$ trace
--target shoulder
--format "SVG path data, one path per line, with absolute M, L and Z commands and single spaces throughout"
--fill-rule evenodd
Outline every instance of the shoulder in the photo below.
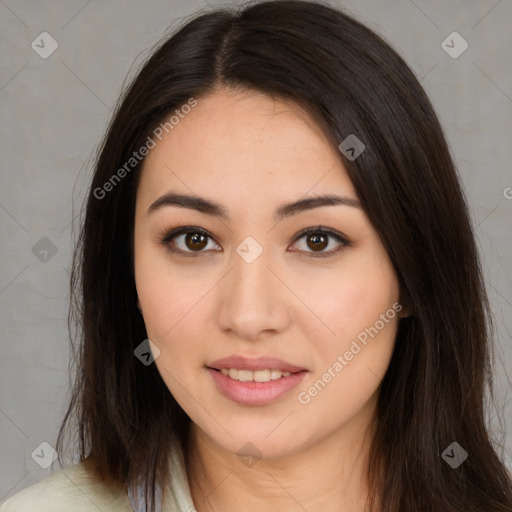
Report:
M 122 488 L 112 488 L 97 479 L 86 468 L 83 462 L 68 468 L 56 471 L 37 483 L 30 486 L 17 493 L 0 505 L 0 512 L 32 512 L 36 510 L 40 512 L 67 512 L 71 510 L 75 512 L 85 512 L 101 510 L 103 512 L 132 512 L 127 491 Z

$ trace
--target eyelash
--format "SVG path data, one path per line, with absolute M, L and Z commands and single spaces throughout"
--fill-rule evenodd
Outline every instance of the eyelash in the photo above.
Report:
M 298 251 L 303 253 L 312 258 L 333 256 L 346 247 L 351 247 L 352 243 L 348 238 L 329 228 L 319 226 L 304 229 L 299 233 L 292 243 L 295 243 L 305 236 L 313 233 L 327 235 L 333 238 L 341 244 L 338 248 L 327 252 L 322 252 Z M 189 257 L 195 257 L 200 256 L 206 251 L 185 251 L 173 248 L 170 243 L 172 239 L 182 234 L 195 233 L 203 235 L 214 241 L 216 240 L 205 230 L 196 226 L 184 225 L 180 225 L 166 231 L 164 236 L 160 238 L 160 244 L 166 247 L 170 252 L 175 253 Z

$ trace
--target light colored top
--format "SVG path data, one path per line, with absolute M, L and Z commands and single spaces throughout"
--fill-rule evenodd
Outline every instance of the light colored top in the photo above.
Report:
M 0 507 L 0 512 L 122 512 L 143 512 L 144 508 L 140 503 L 136 503 L 131 492 L 126 489 L 113 489 L 98 480 L 86 470 L 83 462 L 70 467 L 56 471 L 38 482 L 22 490 L 5 501 Z M 171 478 L 165 494 L 165 500 L 160 512 L 196 512 L 191 496 L 182 450 L 172 451 Z

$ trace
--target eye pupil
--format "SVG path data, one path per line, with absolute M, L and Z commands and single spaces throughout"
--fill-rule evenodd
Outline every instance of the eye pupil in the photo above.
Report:
M 312 249 L 315 250 L 323 250 L 328 245 L 328 241 L 326 236 L 321 234 L 312 234 L 307 237 L 308 246 Z M 310 245 L 310 242 L 312 242 L 313 246 Z
M 204 248 L 207 244 L 207 238 L 205 235 L 198 233 L 188 233 L 185 238 L 188 247 L 193 250 L 199 250 Z M 192 243 L 192 245 L 189 244 Z

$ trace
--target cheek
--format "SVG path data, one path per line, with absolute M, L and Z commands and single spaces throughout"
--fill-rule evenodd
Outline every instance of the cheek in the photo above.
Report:
M 316 404 L 328 406 L 334 400 L 346 405 L 347 409 L 355 411 L 374 393 L 386 371 L 393 351 L 398 320 L 398 310 L 392 306 L 398 301 L 399 291 L 397 278 L 387 254 L 377 246 L 373 251 L 362 252 L 347 260 L 336 275 L 330 279 L 322 281 L 322 285 L 304 289 L 302 293 L 309 293 L 307 302 L 322 321 L 311 315 L 311 320 L 304 324 L 307 339 L 315 340 L 315 379 L 320 379 L 319 390 L 327 381 L 326 390 Z
M 327 424 L 331 424 L 332 428 L 351 420 L 363 409 L 376 392 L 387 370 L 393 352 L 399 315 L 394 309 L 389 309 L 387 301 L 382 301 L 382 307 L 370 306 L 365 302 L 357 320 L 345 311 L 338 315 L 336 324 L 333 320 L 337 335 L 328 343 L 326 337 L 317 338 L 316 351 L 317 359 L 314 364 L 314 373 L 301 389 L 302 393 L 298 398 L 299 403 L 306 404 L 304 409 L 311 413 L 305 417 L 307 422 L 315 423 L 313 411 L 318 411 L 318 416 L 322 416 L 323 411 L 329 411 L 329 418 L 324 418 Z M 381 320 L 380 314 L 385 315 L 385 320 Z M 385 311 L 390 311 L 387 316 Z
M 307 317 L 311 319 L 308 323 L 311 337 L 322 335 L 322 339 L 331 340 L 336 343 L 355 336 L 367 327 L 372 325 L 398 300 L 399 292 L 397 279 L 391 264 L 385 261 L 375 259 L 371 254 L 367 256 L 360 254 L 351 261 L 346 261 L 337 272 L 333 272 L 313 282 L 304 282 L 298 292 L 313 313 Z M 304 323 L 304 319 L 298 321 Z
M 150 237 L 141 233 L 141 242 L 138 246 L 136 238 L 135 261 L 135 278 L 137 293 L 143 307 L 145 324 L 150 338 L 163 341 L 168 338 L 173 337 L 175 332 L 179 330 L 184 322 L 190 322 L 190 313 L 194 311 L 210 286 L 206 278 L 201 281 L 201 286 L 198 286 L 197 272 L 193 271 L 192 265 L 188 268 L 184 266 L 179 267 L 170 263 L 170 257 L 165 249 L 148 242 L 143 236 Z
M 195 339 L 200 339 L 199 333 L 204 331 L 204 307 L 206 303 L 204 290 L 190 287 L 182 280 L 174 278 L 168 281 L 161 279 L 146 285 L 140 296 L 145 305 L 144 316 L 148 337 L 153 338 L 164 350 L 176 352 L 179 357 L 185 352 L 178 350 L 186 346 L 188 352 L 194 349 L 193 343 Z

